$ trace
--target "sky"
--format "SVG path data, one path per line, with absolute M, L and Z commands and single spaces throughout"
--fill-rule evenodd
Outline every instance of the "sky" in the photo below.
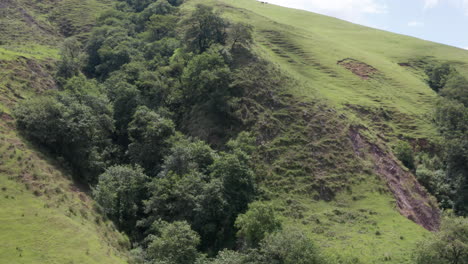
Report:
M 468 0 L 261 0 L 270 3 L 293 8 L 302 9 L 318 13 L 335 17 L 355 23 L 428 40 L 458 47 L 468 49 Z

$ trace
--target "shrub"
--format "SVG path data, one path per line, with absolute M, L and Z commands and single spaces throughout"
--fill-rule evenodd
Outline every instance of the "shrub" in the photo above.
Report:
M 399 141 L 401 142 L 398 142 L 395 148 L 395 154 L 397 157 L 408 169 L 413 170 L 415 169 L 414 160 L 413 150 L 410 144 L 404 141 Z
M 269 205 L 264 204 L 260 202 L 255 202 L 249 205 L 249 210 L 244 214 L 239 215 L 236 220 L 235 225 L 239 230 L 237 236 L 242 239 L 246 242 L 248 246 L 253 247 L 257 247 L 260 241 L 268 234 L 278 230 L 281 228 L 281 223 L 276 217 L 274 213 L 274 209 Z

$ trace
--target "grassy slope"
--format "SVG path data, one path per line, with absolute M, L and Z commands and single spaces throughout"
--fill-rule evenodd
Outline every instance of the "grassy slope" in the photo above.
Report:
M 450 61 L 458 65 L 460 72 L 468 72 L 468 53 L 464 50 L 348 23 L 340 20 L 308 12 L 269 5 L 264 5 L 252 0 L 223 0 L 221 2 L 240 8 L 235 10 L 226 7 L 226 14 L 236 20 L 242 20 L 254 24 L 256 28 L 256 37 L 264 51 L 283 68 L 307 84 L 305 89 L 297 89 L 294 93 L 299 97 L 315 96 L 314 90 L 339 108 L 349 104 L 373 110 L 382 109 L 391 113 L 398 113 L 399 117 L 385 124 L 392 128 L 389 134 L 398 136 L 402 135 L 414 138 L 434 137 L 434 129 L 425 115 L 430 112 L 435 94 L 425 83 L 422 71 L 417 68 L 399 66 L 398 63 L 410 63 L 415 67 L 421 62 L 430 61 Z M 336 63 L 344 58 L 352 58 L 369 64 L 378 70 L 379 74 L 369 80 L 363 80 Z
M 336 19 L 308 12 L 263 4 L 253 0 L 191 0 L 189 6 L 203 3 L 217 6 L 231 20 L 254 24 L 257 50 L 303 84 L 289 90 L 299 100 L 308 101 L 318 97 L 347 117 L 349 125 L 362 125 L 370 128 L 369 137 L 390 145 L 398 138 L 434 140 L 437 136 L 429 116 L 437 95 L 425 84 L 424 65 L 436 61 L 449 61 L 456 65 L 461 72 L 468 72 L 468 51 L 352 24 Z M 282 212 L 285 223 L 303 230 L 313 237 L 329 256 L 352 256 L 365 263 L 411 263 L 411 253 L 422 238 L 428 235 L 428 231 L 400 215 L 396 208 L 395 200 L 381 179 L 372 174 L 354 175 L 328 175 L 325 171 L 325 179 L 342 181 L 348 186 L 330 202 L 314 201 L 310 194 L 297 191 L 306 188 L 307 177 L 292 178 L 285 175 L 283 180 L 273 180 L 282 186 L 292 183 L 297 185 L 288 192 L 276 191 L 271 202 Z M 367 80 L 363 80 L 336 62 L 348 58 L 352 58 L 370 65 L 379 71 Z M 336 166 L 348 166 L 340 163 L 338 155 L 334 160 Z M 406 63 L 410 66 L 403 67 L 397 63 Z M 372 168 L 372 163 L 363 165 Z M 283 159 L 288 160 L 287 154 Z
M 20 100 L 33 96 L 45 90 L 55 88 L 51 71 L 54 62 L 58 57 L 58 50 L 63 37 L 63 29 L 55 25 L 67 17 L 70 32 L 83 37 L 99 13 L 112 3 L 107 0 L 68 0 L 56 1 L 44 0 L 40 1 L 8 0 L 1 3 L 0 30 L 1 39 L 0 48 L 0 238 L 2 242 L 0 249 L 0 263 L 125 263 L 125 247 L 128 243 L 127 238 L 119 233 L 111 223 L 94 210 L 94 203 L 84 191 L 73 183 L 70 174 L 56 166 L 53 161 L 44 156 L 17 134 L 10 116 L 11 108 Z
M 93 203 L 88 196 L 77 187 L 65 172 L 54 166 L 53 162 L 40 154 L 29 145 L 24 144 L 13 128 L 14 123 L 3 116 L 3 120 L 0 124 L 0 151 L 1 155 L 0 172 L 0 237 L 2 244 L 0 251 L 1 263 L 124 263 L 118 250 L 127 240 L 115 230 L 112 223 L 103 219 L 93 208 Z

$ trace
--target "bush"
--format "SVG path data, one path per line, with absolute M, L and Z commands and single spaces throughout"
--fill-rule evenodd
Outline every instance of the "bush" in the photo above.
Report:
M 115 221 L 120 228 L 130 233 L 135 227 L 137 220 L 141 218 L 143 211 L 143 201 L 146 197 L 146 185 L 148 178 L 139 167 L 121 166 L 120 165 L 108 168 L 104 173 L 99 176 L 99 181 L 96 187 L 93 191 L 93 194 L 96 200 L 102 207 L 107 216 Z
M 191 264 L 195 262 L 199 255 L 197 248 L 200 242 L 200 238 L 197 233 L 193 231 L 185 221 L 179 221 L 171 223 L 157 221 L 155 224 L 156 235 L 150 237 L 151 242 L 149 244 L 146 252 L 147 258 L 155 263 L 182 264 Z
M 414 159 L 413 150 L 410 144 L 404 141 L 399 141 L 401 142 L 398 142 L 395 148 L 395 154 L 397 157 L 408 169 L 413 170 L 415 169 Z
M 245 241 L 248 246 L 253 247 L 257 247 L 260 241 L 264 239 L 266 235 L 267 235 L 280 229 L 281 227 L 281 223 L 276 217 L 274 213 L 274 209 L 269 205 L 264 204 L 260 202 L 255 202 L 249 205 L 249 210 L 244 214 L 239 215 L 236 220 L 235 225 L 239 230 L 237 236 Z
M 449 217 L 445 217 L 440 231 L 432 236 L 428 239 L 420 244 L 415 255 L 416 263 L 419 264 L 425 264 L 429 263 L 434 264 L 468 264 L 468 219 L 459 217 L 457 218 Z
M 434 91 L 439 92 L 445 85 L 447 81 L 452 70 L 451 66 L 449 64 L 445 63 L 445 64 L 436 65 L 428 68 L 426 69 L 426 73 L 429 79 L 428 78 L 428 83 L 429 85 Z
M 321 257 L 317 248 L 311 239 L 310 239 L 301 232 L 290 230 L 283 230 L 283 231 L 269 235 L 261 242 L 260 247 L 261 263 L 276 264 L 324 264 L 325 260 Z

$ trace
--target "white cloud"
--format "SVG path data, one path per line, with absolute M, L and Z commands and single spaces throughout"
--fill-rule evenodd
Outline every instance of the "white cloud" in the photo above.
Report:
M 365 23 L 365 14 L 379 14 L 387 12 L 387 6 L 384 4 L 384 0 L 266 0 L 267 2 L 280 5 L 294 8 L 303 9 L 331 16 L 358 23 Z
M 424 9 L 426 9 L 435 8 L 441 4 L 448 4 L 457 8 L 461 8 L 468 17 L 468 0 L 424 0 Z
M 424 25 L 424 23 L 420 21 L 410 21 L 409 23 L 408 21 L 408 26 L 411 27 L 423 27 Z
M 429 8 L 433 8 L 438 5 L 439 1 L 440 0 L 425 0 L 425 4 L 424 7 L 425 9 Z

